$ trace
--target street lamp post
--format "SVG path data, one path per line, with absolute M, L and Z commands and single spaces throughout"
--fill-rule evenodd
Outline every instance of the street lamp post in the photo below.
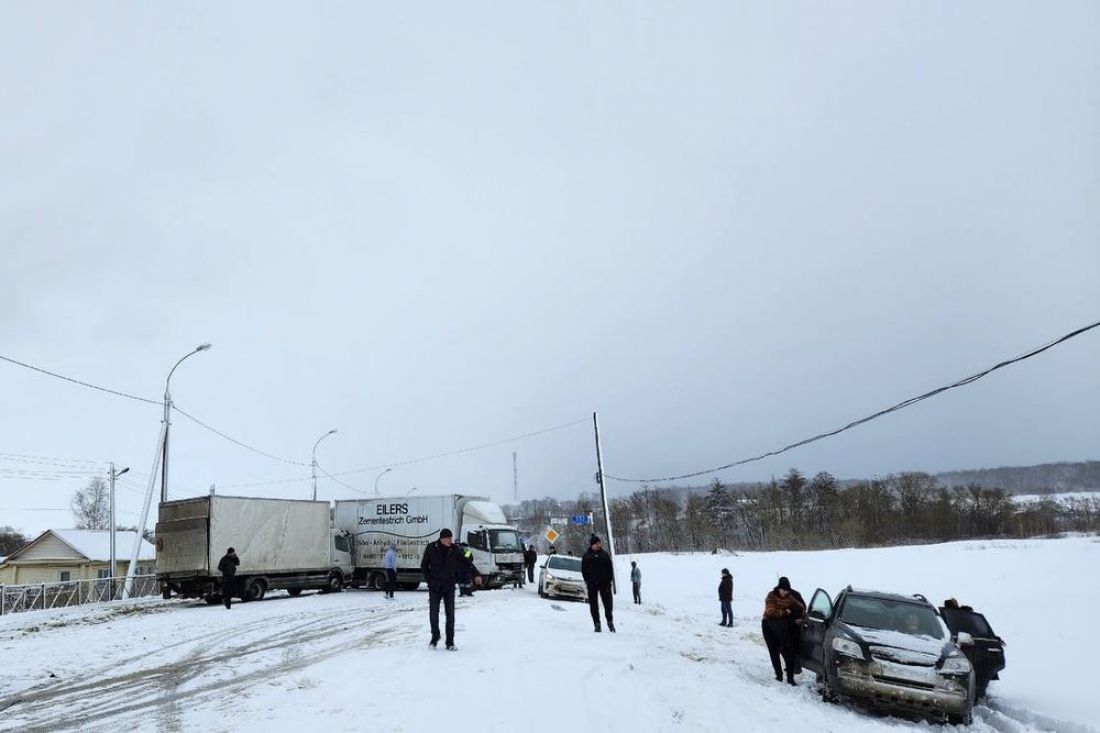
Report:
M 378 497 L 379 495 L 379 482 L 384 475 L 393 470 L 393 467 L 385 469 L 379 473 L 375 480 L 374 485 L 375 496 Z
M 417 491 L 417 488 L 419 487 L 413 487 L 407 492 L 406 496 L 410 496 L 413 492 Z
M 337 432 L 337 429 L 332 429 L 320 437 L 316 442 L 313 448 L 312 453 L 311 468 L 312 466 L 312 498 L 315 502 L 317 498 L 317 469 L 318 465 L 316 457 L 316 450 L 322 440 L 331 435 Z
M 170 418 L 172 403 L 170 392 L 170 380 L 175 371 L 184 360 L 200 352 L 211 349 L 211 343 L 203 343 L 177 361 L 167 376 L 164 397 L 164 411 L 163 418 L 164 430 L 161 467 L 161 502 L 167 501 L 168 495 L 168 478 L 169 438 Z
M 110 530 L 109 559 L 110 563 L 109 578 L 109 598 L 114 601 L 115 593 L 115 581 L 117 570 L 116 535 L 116 503 L 115 499 L 117 478 L 128 472 L 130 468 L 126 467 L 118 471 L 115 470 L 115 464 L 111 462 L 109 477 L 110 499 L 110 516 L 109 520 Z

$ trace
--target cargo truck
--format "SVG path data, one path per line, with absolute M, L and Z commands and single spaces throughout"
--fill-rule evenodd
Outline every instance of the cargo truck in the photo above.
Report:
M 210 605 L 221 601 L 221 579 L 217 566 L 228 547 L 234 547 L 240 560 L 236 578 L 237 595 L 244 601 L 261 600 L 268 591 L 284 589 L 294 597 L 309 588 L 326 592 L 339 591 L 352 573 L 351 540 L 348 534 L 332 528 L 329 503 L 325 502 L 219 496 L 161 502 L 156 528 L 156 559 L 157 577 L 164 597 L 204 598 Z
M 474 564 L 482 574 L 484 586 L 491 588 L 499 588 L 523 577 L 523 548 L 518 530 L 509 524 L 501 508 L 486 498 L 453 494 L 440 496 L 408 496 L 335 502 L 334 525 L 338 530 L 349 533 L 353 541 L 354 585 L 382 590 L 385 584 L 385 574 L 382 563 L 385 550 L 392 541 L 397 545 L 398 587 L 407 590 L 416 589 L 423 579 L 420 564 L 426 545 L 437 539 L 442 528 L 451 528 L 455 541 L 464 543 L 472 550 Z

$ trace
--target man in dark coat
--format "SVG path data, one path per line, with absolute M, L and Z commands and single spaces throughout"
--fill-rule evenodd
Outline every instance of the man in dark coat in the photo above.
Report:
M 722 568 L 720 582 L 718 589 L 722 618 L 720 625 L 727 627 L 733 627 L 733 616 L 731 607 L 733 591 L 733 578 L 730 572 L 727 568 Z
M 236 581 L 235 577 L 240 561 L 233 547 L 229 547 L 226 554 L 221 559 L 218 565 L 218 569 L 222 577 L 222 597 L 226 609 L 231 609 L 231 598 L 236 589 Z
M 438 540 L 429 544 L 425 549 L 422 560 L 421 567 L 429 592 L 429 610 L 431 634 L 430 646 L 435 649 L 440 638 L 439 619 L 439 609 L 441 600 L 445 608 L 446 620 L 446 648 L 453 652 L 456 648 L 454 644 L 455 622 L 455 582 L 460 569 L 464 569 L 472 575 L 476 585 L 482 585 L 482 576 L 463 550 L 453 543 L 453 535 L 450 529 L 444 528 L 441 532 Z
M 588 599 L 595 632 L 602 632 L 599 611 L 599 603 L 602 599 L 605 616 L 609 631 L 614 633 L 612 588 L 614 579 L 614 570 L 612 560 L 609 554 L 603 550 L 600 538 L 594 534 L 590 537 L 589 548 L 582 557 L 581 564 L 582 575 L 587 587 Z
M 534 581 L 534 569 L 537 562 L 537 554 L 534 545 L 530 545 L 524 555 L 524 560 L 526 567 L 528 579 L 528 582 L 533 583 Z

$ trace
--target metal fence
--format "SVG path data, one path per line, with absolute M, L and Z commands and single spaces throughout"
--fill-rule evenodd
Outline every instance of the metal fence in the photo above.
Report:
M 121 600 L 124 596 L 125 578 L 120 577 L 113 579 L 96 579 L 24 585 L 0 585 L 0 615 L 7 614 Z M 138 575 L 133 578 L 129 598 L 157 596 L 161 593 L 155 575 Z

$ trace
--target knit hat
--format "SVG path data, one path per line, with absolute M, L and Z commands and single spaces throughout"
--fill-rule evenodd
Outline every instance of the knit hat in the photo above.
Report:
M 589 547 L 597 543 L 601 543 L 601 539 L 596 535 L 592 533 L 589 540 Z
M 449 528 L 445 528 L 440 531 L 439 537 L 440 539 L 447 538 L 453 538 L 453 533 Z
M 723 568 L 721 572 L 722 575 L 730 575 L 730 571 L 726 568 Z
M 791 589 L 791 585 L 789 579 L 785 576 L 781 576 L 776 587 L 779 589 L 790 591 Z

